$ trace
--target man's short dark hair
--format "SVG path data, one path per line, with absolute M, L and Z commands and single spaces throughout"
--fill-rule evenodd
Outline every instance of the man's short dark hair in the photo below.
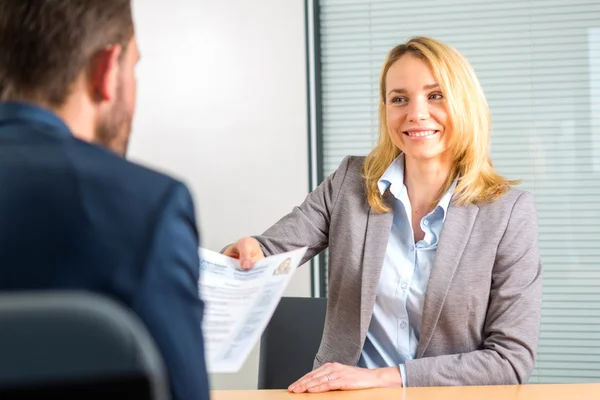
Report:
M 111 45 L 120 44 L 125 48 L 133 36 L 131 0 L 0 0 L 0 102 L 11 101 L 31 101 L 58 108 L 64 104 L 76 79 L 88 66 L 91 60 L 101 50 Z

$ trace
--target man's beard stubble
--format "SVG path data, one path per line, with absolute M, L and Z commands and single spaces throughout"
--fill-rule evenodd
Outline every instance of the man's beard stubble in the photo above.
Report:
M 116 101 L 111 109 L 100 121 L 95 131 L 95 142 L 124 157 L 126 155 L 132 122 L 132 116 L 128 115 L 124 97 L 123 89 L 122 85 L 119 85 Z

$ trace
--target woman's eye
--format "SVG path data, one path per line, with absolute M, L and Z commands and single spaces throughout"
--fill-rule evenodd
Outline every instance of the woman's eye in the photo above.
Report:
M 429 97 L 430 99 L 435 100 L 439 100 L 443 99 L 443 95 L 440 93 L 432 93 Z
M 405 103 L 407 101 L 405 97 L 393 97 L 391 100 L 392 103 L 399 104 Z

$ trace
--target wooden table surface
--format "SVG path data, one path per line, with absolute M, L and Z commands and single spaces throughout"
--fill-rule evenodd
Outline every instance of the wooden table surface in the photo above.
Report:
M 338 391 L 316 394 L 293 394 L 283 390 L 217 390 L 211 391 L 211 400 L 308 400 L 374 400 L 385 399 L 404 400 L 555 400 L 600 400 L 600 384 L 555 384 L 551 385 L 531 384 L 529 385 L 498 386 L 444 387 L 411 388 L 393 389 L 373 389 L 342 392 Z

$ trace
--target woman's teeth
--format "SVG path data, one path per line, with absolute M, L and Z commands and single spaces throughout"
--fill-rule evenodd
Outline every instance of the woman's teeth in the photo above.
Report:
M 432 131 L 428 131 L 410 132 L 405 132 L 408 136 L 415 137 L 423 137 L 430 136 L 436 133 L 438 131 L 436 130 L 430 130 Z

